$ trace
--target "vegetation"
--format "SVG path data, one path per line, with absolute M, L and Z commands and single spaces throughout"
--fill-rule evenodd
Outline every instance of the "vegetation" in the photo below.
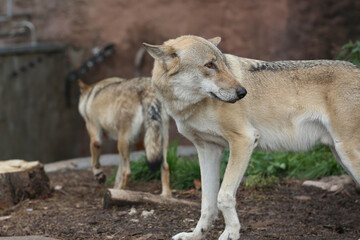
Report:
M 333 157 L 328 147 L 321 145 L 317 145 L 312 151 L 308 152 L 292 153 L 286 152 L 274 153 L 258 151 L 254 151 L 247 170 L 245 174 L 247 177 L 246 186 L 264 186 L 275 183 L 278 178 L 313 179 L 333 175 L 338 175 L 344 173 L 343 169 L 336 161 Z M 192 159 L 179 157 L 177 155 L 177 142 L 169 147 L 167 159 L 169 165 L 170 173 L 171 187 L 175 189 L 188 189 L 193 188 L 193 183 L 194 179 L 201 179 L 200 172 L 200 167 L 196 156 Z M 152 179 L 160 179 L 160 171 L 155 173 L 151 173 L 146 164 L 145 157 L 131 163 L 131 176 L 130 181 L 148 181 Z M 228 148 L 224 153 L 221 164 L 221 176 L 225 171 L 229 154 Z M 115 176 L 115 172 L 109 179 L 107 183 L 111 184 Z
M 350 42 L 342 46 L 342 50 L 340 51 L 336 57 L 340 60 L 344 60 L 349 61 L 359 66 L 360 66 L 360 41 L 357 41 L 353 43 L 351 40 Z
M 194 179 L 200 179 L 200 167 L 198 161 L 193 159 L 184 158 L 177 156 L 177 148 L 178 144 L 174 143 L 169 147 L 167 157 L 167 161 L 169 165 L 171 188 L 178 189 L 189 189 L 193 187 L 193 183 Z M 147 166 L 146 160 L 145 156 L 137 161 L 131 163 L 131 174 L 130 181 L 147 181 L 153 179 L 160 179 L 160 170 L 155 173 L 151 173 Z

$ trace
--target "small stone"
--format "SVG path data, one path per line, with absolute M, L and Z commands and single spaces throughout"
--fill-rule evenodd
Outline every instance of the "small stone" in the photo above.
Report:
M 129 212 L 128 214 L 131 216 L 132 215 L 133 215 L 137 213 L 136 209 L 133 207 L 132 207 Z

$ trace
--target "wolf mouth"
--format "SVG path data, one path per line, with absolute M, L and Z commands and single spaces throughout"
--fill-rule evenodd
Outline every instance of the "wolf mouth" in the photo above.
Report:
M 234 103 L 240 99 L 227 100 L 224 100 L 218 97 L 215 93 L 211 92 L 209 92 L 211 97 L 217 100 L 219 100 L 223 102 L 230 103 Z

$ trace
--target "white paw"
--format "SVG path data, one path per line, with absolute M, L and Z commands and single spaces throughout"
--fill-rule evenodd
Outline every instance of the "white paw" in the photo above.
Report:
M 201 239 L 201 235 L 199 236 L 200 235 L 193 233 L 195 232 L 188 232 L 190 233 L 181 232 L 183 233 L 179 233 L 174 236 L 173 236 L 171 240 L 199 240 Z
M 228 230 L 230 229 L 225 229 L 225 230 L 221 235 L 218 240 L 236 240 L 240 239 L 240 234 L 238 230 L 232 231 Z
M 170 197 L 168 198 L 172 197 L 172 195 L 171 191 L 165 191 L 163 190 L 161 194 L 161 196 L 166 197 Z

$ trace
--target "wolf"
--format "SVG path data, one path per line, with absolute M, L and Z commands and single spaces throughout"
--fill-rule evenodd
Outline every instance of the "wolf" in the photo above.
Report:
M 244 58 L 222 53 L 217 46 L 222 41 L 220 37 L 206 39 L 196 36 L 187 35 L 171 39 L 160 45 L 143 44 L 147 51 L 154 59 L 154 63 L 151 81 L 157 95 L 169 114 L 175 121 L 179 132 L 192 141 L 197 150 L 200 164 L 202 184 L 202 197 L 201 216 L 193 232 L 176 234 L 172 240 L 204 239 L 220 209 L 225 219 L 225 229 L 218 239 L 239 239 L 241 226 L 235 209 L 237 189 L 247 167 L 252 153 L 255 148 L 274 151 L 284 150 L 291 151 L 306 151 L 318 142 L 329 145 L 335 157 L 359 185 L 360 181 L 360 69 L 349 62 L 324 60 L 294 61 L 283 61 L 269 62 Z M 230 154 L 223 180 L 220 187 L 220 161 L 224 148 L 229 148 Z
M 171 192 L 169 182 L 169 168 L 166 160 L 168 143 L 168 137 L 169 119 L 168 115 L 157 98 L 151 86 L 150 78 L 136 78 L 128 80 L 114 77 L 102 80 L 90 86 L 79 80 L 80 95 L 79 104 L 79 111 L 86 123 L 86 127 L 90 138 L 90 148 L 92 160 L 91 164 L 93 173 L 96 179 L 102 184 L 106 178 L 104 174 L 99 161 L 103 137 L 109 137 L 117 141 L 117 146 L 120 158 L 120 161 L 115 180 L 114 188 L 119 189 L 124 189 L 130 176 L 130 164 L 129 160 L 130 148 L 139 138 L 144 137 L 144 143 L 147 162 L 150 169 L 154 172 L 161 167 L 162 192 L 161 195 L 171 197 Z

